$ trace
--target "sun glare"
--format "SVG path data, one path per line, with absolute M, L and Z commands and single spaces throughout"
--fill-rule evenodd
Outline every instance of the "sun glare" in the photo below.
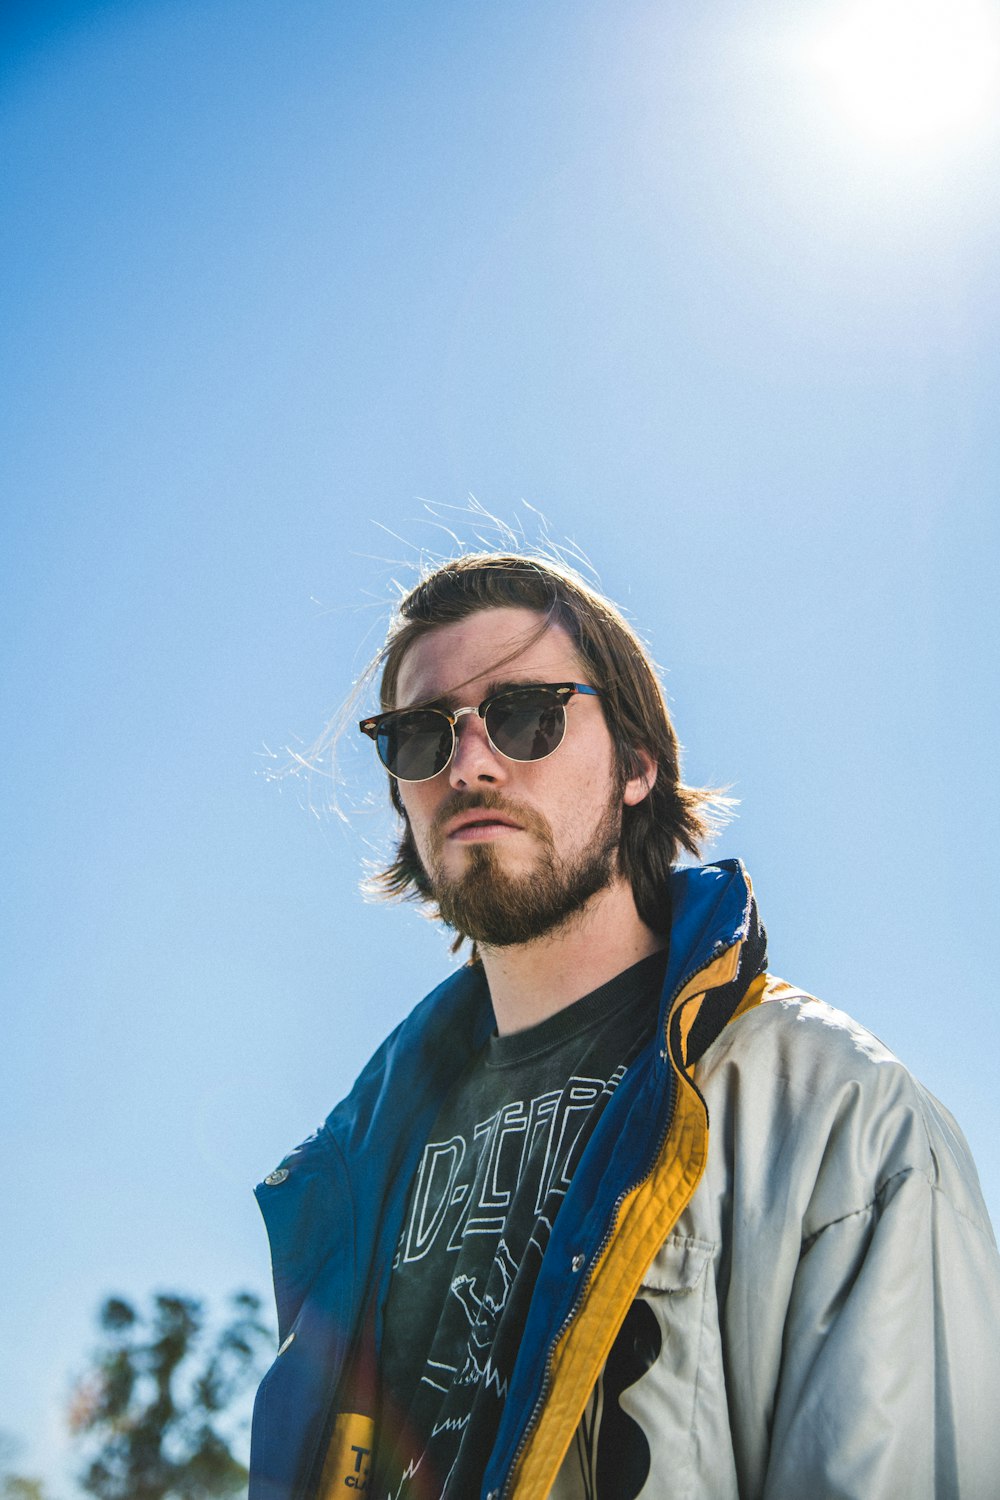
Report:
M 859 0 L 817 43 L 814 58 L 831 83 L 845 110 L 866 133 L 889 142 L 902 143 L 962 133 L 985 121 L 1000 105 L 1000 16 L 997 5 L 986 0 Z

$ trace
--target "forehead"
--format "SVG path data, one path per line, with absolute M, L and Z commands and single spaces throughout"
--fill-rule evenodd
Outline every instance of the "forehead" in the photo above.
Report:
M 399 706 L 452 697 L 459 688 L 471 700 L 488 692 L 492 682 L 577 680 L 582 669 L 570 635 L 560 624 L 550 624 L 536 640 L 544 616 L 528 608 L 506 607 L 481 610 L 457 622 L 433 627 L 410 646 L 401 662 L 394 699 Z

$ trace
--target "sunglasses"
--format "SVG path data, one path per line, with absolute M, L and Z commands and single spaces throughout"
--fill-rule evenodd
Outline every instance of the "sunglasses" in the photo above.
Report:
M 456 751 L 458 718 L 475 712 L 482 719 L 490 745 L 499 755 L 516 762 L 534 762 L 548 757 L 562 744 L 566 730 L 566 705 L 574 694 L 601 697 L 597 688 L 570 682 L 553 684 L 528 684 L 506 688 L 483 700 L 477 707 L 459 707 L 452 712 L 432 707 L 395 710 L 359 721 L 359 729 L 374 741 L 382 764 L 400 782 L 419 782 L 431 779 L 447 767 Z

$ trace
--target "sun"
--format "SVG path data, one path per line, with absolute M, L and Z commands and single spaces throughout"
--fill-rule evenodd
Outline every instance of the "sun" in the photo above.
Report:
M 987 0 L 858 0 L 814 43 L 814 60 L 829 81 L 844 110 L 866 134 L 890 142 L 904 143 L 963 133 L 995 114 L 1000 104 L 1000 11 Z

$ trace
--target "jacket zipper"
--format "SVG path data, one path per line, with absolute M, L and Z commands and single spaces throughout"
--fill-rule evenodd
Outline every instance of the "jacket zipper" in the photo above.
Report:
M 615 1201 L 609 1226 L 593 1258 L 594 1263 L 599 1261 L 612 1236 L 620 1209 L 625 1199 L 648 1179 L 652 1174 L 670 1130 L 676 1109 L 678 1082 L 670 1063 L 669 1026 L 675 1000 L 706 964 L 701 963 L 677 985 L 668 1007 L 660 1056 L 667 1066 L 672 1087 L 671 1101 L 665 1125 L 659 1137 L 648 1170 L 622 1192 Z M 506 1477 L 499 1491 L 491 1491 L 486 1500 L 509 1500 L 512 1481 L 519 1461 L 540 1418 L 551 1383 L 553 1350 L 573 1321 L 590 1280 L 581 1285 L 570 1309 L 550 1343 L 541 1387 L 534 1406 L 517 1446 Z

